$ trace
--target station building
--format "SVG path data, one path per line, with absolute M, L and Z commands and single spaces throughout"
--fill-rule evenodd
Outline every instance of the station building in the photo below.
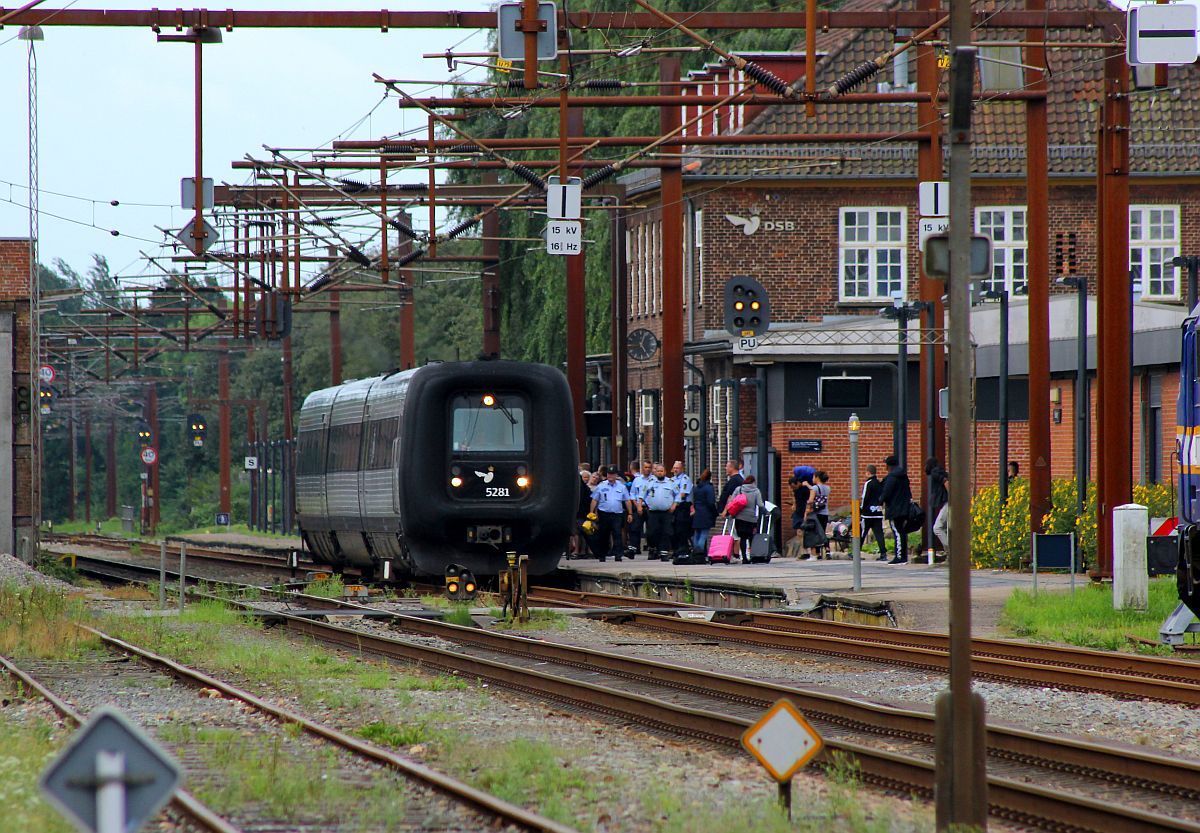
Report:
M 849 506 L 848 418 L 853 410 L 861 418 L 860 464 L 881 464 L 895 446 L 900 326 L 880 313 L 919 298 L 918 150 L 914 142 L 846 142 L 837 138 L 852 133 L 901 134 L 919 128 L 916 103 L 822 105 L 816 119 L 806 119 L 804 106 L 772 105 L 755 112 L 731 107 L 692 127 L 690 133 L 829 134 L 830 142 L 725 146 L 691 145 L 684 154 L 684 319 L 686 411 L 702 414 L 703 438 L 686 439 L 691 473 L 710 467 L 718 484 L 725 478 L 722 463 L 755 445 L 755 387 L 731 383 L 766 366 L 769 438 L 781 472 L 806 463 L 830 472 L 834 512 Z M 1174 256 L 1200 253 L 1200 83 L 1193 68 L 1172 70 L 1167 88 L 1139 89 L 1132 96 L 1129 252 L 1130 285 L 1134 294 L 1133 415 L 1135 482 L 1166 482 L 1172 475 L 1180 325 L 1186 316 L 1186 274 L 1169 263 Z M 1050 302 L 1051 381 L 1051 477 L 1074 477 L 1078 291 L 1054 280 L 1072 276 L 1092 287 L 1086 301 L 1092 425 L 1095 417 L 1096 134 L 1101 103 L 1102 51 L 1081 44 L 1102 34 L 1047 30 L 1047 40 L 1081 46 L 1049 50 Z M 1023 101 L 986 99 L 995 68 L 1020 70 L 1020 47 L 981 59 L 984 99 L 975 107 L 972 198 L 976 232 L 991 237 L 995 251 L 992 278 L 976 288 L 1009 293 L 1009 458 L 1029 472 L 1025 216 L 1025 126 Z M 629 409 L 626 457 L 659 459 L 661 354 L 640 330 L 662 336 L 662 221 L 657 170 L 645 168 L 623 178 L 627 191 L 626 271 Z M 986 301 L 972 308 L 975 426 L 972 490 L 998 480 L 1000 304 Z M 915 316 L 908 326 L 904 374 L 907 380 L 907 465 L 915 492 L 920 489 L 922 433 L 929 435 L 930 448 L 943 448 L 945 421 L 937 418 L 936 391 L 918 373 L 920 351 L 944 338 L 940 328 L 923 330 Z M 723 286 L 732 275 L 752 275 L 768 289 L 772 312 L 771 331 L 749 348 L 723 330 Z M 894 34 L 881 30 L 821 33 L 818 44 L 817 89 L 827 89 L 843 72 L 894 48 Z M 859 91 L 915 91 L 916 61 L 902 56 Z M 721 93 L 742 80 L 733 68 L 715 63 L 685 78 L 696 93 Z M 804 54 L 761 56 L 759 61 L 790 82 L 804 75 Z M 1090 462 L 1094 478 L 1098 456 L 1092 429 Z M 684 107 L 684 123 L 702 110 Z M 873 4 L 852 0 L 845 9 Z

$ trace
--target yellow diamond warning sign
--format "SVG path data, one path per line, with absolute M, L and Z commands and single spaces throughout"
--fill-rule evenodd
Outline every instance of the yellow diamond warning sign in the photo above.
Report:
M 742 736 L 743 745 L 767 770 L 771 776 L 780 782 L 785 782 L 817 755 L 823 745 L 822 738 L 790 701 L 785 699 L 777 702 L 752 726 Z

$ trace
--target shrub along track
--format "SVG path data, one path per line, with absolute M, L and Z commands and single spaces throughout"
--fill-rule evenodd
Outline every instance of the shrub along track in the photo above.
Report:
M 538 587 L 530 589 L 530 603 L 604 609 L 591 614 L 606 621 L 640 626 L 685 636 L 754 645 L 762 648 L 797 651 L 941 671 L 949 669 L 949 639 L 946 634 L 874 626 L 742 609 L 718 612 L 719 622 L 636 609 L 644 607 L 694 609 L 694 605 L 673 604 L 657 600 Z M 1009 683 L 1095 692 L 1126 698 L 1140 698 L 1200 706 L 1200 663 L 1187 660 L 1057 646 L 1011 640 L 973 638 L 972 643 L 972 675 Z
M 394 754 L 380 747 L 309 719 L 301 714 L 275 705 L 204 673 L 84 625 L 85 630 L 97 638 L 112 651 L 136 657 L 158 670 L 192 685 L 244 704 L 260 714 L 285 726 L 300 727 L 306 733 L 350 754 L 356 759 L 393 770 L 420 787 L 433 790 L 450 799 L 455 806 L 464 805 L 475 812 L 457 812 L 453 829 L 498 828 L 545 833 L 578 833 L 573 828 L 540 816 L 427 767 Z M 188 793 L 181 790 L 172 801 L 171 809 L 211 833 L 240 833 L 240 829 L 209 810 Z M 57 696 L 27 670 L 0 655 L 0 666 L 48 701 L 56 710 L 78 725 L 83 719 L 65 700 Z M 428 822 L 437 830 L 447 829 L 437 818 L 436 810 L 428 820 L 423 806 L 405 806 L 403 830 L 422 830 Z M 62 673 L 59 663 L 35 663 L 51 674 Z M 316 830 L 327 829 L 324 821 L 315 824 L 293 823 L 288 829 L 307 827 Z M 264 829 L 278 829 L 271 820 Z

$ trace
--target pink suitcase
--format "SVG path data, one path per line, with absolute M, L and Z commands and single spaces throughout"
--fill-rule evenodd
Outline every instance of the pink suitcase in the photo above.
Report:
M 716 563 L 731 564 L 733 557 L 733 553 L 737 543 L 735 537 L 731 534 L 733 525 L 732 521 L 726 517 L 721 534 L 712 536 L 709 542 L 706 559 L 709 564 Z

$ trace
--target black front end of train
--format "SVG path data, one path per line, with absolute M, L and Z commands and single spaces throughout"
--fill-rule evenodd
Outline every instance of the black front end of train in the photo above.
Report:
M 489 360 L 453 366 L 455 372 L 440 372 L 436 365 L 417 375 L 408 396 L 399 470 L 399 496 L 405 546 L 420 572 L 439 574 L 451 563 L 481 575 L 502 572 L 509 552 L 528 555 L 531 574 L 553 572 L 568 544 L 576 505 L 578 461 L 568 387 L 562 373 L 545 366 Z

